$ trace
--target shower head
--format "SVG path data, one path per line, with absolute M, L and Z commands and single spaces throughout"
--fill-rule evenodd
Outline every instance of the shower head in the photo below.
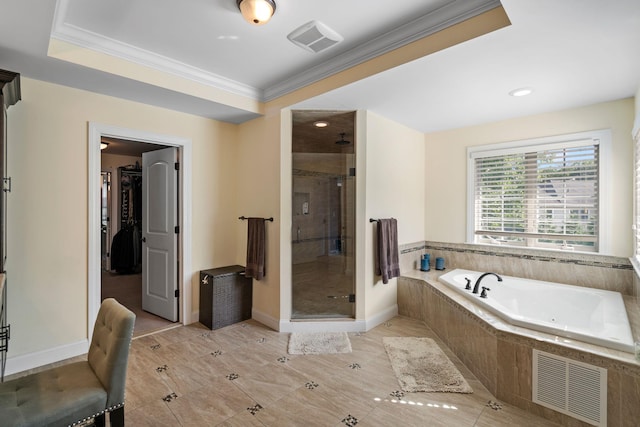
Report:
M 341 139 L 335 142 L 338 145 L 346 145 L 350 144 L 350 141 L 346 141 L 344 138 L 346 134 L 347 133 L 343 132 L 339 134 L 341 138 Z

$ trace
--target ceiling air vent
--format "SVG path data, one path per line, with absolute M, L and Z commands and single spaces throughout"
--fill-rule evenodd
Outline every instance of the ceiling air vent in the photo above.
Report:
M 343 37 L 325 25 L 318 21 L 311 21 L 290 33 L 287 37 L 290 41 L 308 51 L 318 53 L 335 45 L 343 40 Z

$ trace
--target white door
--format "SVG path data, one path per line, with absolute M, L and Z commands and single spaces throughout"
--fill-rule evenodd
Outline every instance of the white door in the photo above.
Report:
M 172 147 L 165 149 L 144 153 L 142 157 L 143 169 L 142 213 L 142 278 L 143 284 L 142 309 L 171 321 L 178 321 L 177 273 L 177 237 L 175 229 L 177 225 L 177 171 L 175 165 L 177 161 L 177 149 Z

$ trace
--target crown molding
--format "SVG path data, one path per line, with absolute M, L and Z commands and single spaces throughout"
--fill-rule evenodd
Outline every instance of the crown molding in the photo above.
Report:
M 252 99 L 259 101 L 262 97 L 262 91 L 258 89 L 184 63 L 104 36 L 64 22 L 67 10 L 69 6 L 69 0 L 60 0 L 57 5 L 53 22 L 53 27 L 51 33 L 51 38 L 131 62 L 146 67 L 170 74 L 189 80 Z
M 261 102 L 267 102 L 384 54 L 500 6 L 500 0 L 480 0 L 470 1 L 450 0 L 428 13 L 408 23 L 376 37 L 343 53 L 310 68 L 302 70 L 263 90 L 239 82 L 172 59 L 101 35 L 64 22 L 70 0 L 59 0 L 56 7 L 51 37 L 55 39 L 131 62 L 140 65 Z
M 406 24 L 384 34 L 378 36 L 341 54 L 313 67 L 302 71 L 264 90 L 264 102 L 272 100 L 335 74 L 399 48 L 478 15 L 501 6 L 500 0 L 481 0 L 477 2 L 466 2 L 451 0 L 446 4 Z

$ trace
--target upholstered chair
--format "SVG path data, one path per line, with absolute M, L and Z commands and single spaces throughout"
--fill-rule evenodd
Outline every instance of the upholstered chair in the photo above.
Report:
M 0 384 L 0 424 L 4 427 L 43 427 L 74 426 L 85 423 L 94 417 L 96 426 L 105 426 L 105 414 L 109 413 L 111 427 L 124 426 L 124 396 L 128 357 L 135 319 L 134 314 L 114 299 L 110 298 L 104 300 L 98 313 L 88 354 L 87 360 L 67 364 L 25 376 Z

